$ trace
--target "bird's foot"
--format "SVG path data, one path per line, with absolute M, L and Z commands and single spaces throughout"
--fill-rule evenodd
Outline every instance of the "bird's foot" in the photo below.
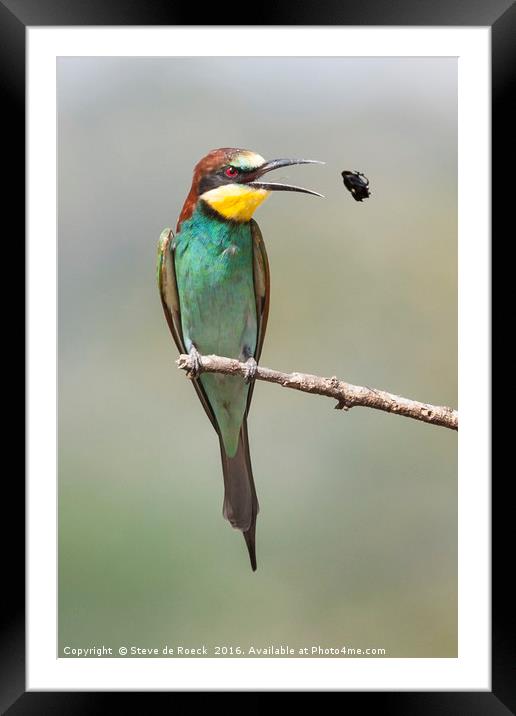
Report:
M 192 344 L 189 354 L 191 364 L 187 371 L 187 375 L 190 379 L 194 379 L 198 378 L 202 370 L 201 355 Z
M 249 357 L 245 363 L 246 369 L 246 373 L 244 379 L 244 383 L 248 384 L 255 379 L 257 368 L 257 363 L 254 357 Z

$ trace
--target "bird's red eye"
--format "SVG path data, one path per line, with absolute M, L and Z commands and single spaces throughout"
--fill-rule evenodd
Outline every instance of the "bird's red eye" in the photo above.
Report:
M 238 169 L 232 166 L 228 166 L 225 170 L 225 175 L 228 177 L 232 178 L 236 177 L 239 173 Z

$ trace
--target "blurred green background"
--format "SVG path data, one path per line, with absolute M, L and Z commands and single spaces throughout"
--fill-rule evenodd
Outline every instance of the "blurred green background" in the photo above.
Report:
M 272 267 L 271 312 L 261 363 L 285 371 L 297 370 L 341 378 L 429 402 L 457 406 L 457 66 L 455 58 L 232 58 L 60 58 L 58 62 L 59 462 L 59 646 L 71 646 L 256 645 L 382 647 L 390 657 L 454 657 L 457 652 L 457 434 L 451 431 L 370 410 L 334 411 L 332 401 L 258 382 L 249 422 L 253 465 L 261 509 L 257 530 L 258 572 L 251 573 L 243 539 L 222 517 L 222 480 L 217 439 L 188 380 L 175 367 L 177 352 L 165 322 L 155 282 L 155 253 L 160 230 L 174 225 L 189 187 L 193 166 L 208 150 L 221 146 L 249 147 L 267 158 L 299 156 L 327 161 L 326 166 L 293 167 L 274 176 L 318 190 L 326 200 L 299 194 L 274 194 L 257 212 Z M 350 198 L 339 175 L 343 169 L 359 169 L 370 178 L 373 197 L 361 204 Z

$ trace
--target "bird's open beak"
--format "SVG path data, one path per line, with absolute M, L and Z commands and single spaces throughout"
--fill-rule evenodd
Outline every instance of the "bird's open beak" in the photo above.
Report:
M 276 159 L 267 162 L 260 167 L 253 176 L 253 182 L 248 182 L 248 186 L 269 191 L 281 190 L 284 191 L 295 191 L 310 194 L 324 198 L 322 194 L 308 189 L 292 185 L 279 183 L 254 181 L 254 179 L 262 176 L 266 173 L 275 169 L 298 164 L 323 164 L 325 163 L 317 160 L 301 159 Z

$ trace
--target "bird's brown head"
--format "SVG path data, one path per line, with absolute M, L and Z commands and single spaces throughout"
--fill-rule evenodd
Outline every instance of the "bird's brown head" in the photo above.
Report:
M 258 181 L 264 174 L 274 169 L 297 164 L 322 163 L 315 160 L 299 159 L 280 159 L 268 161 L 258 154 L 249 150 L 233 148 L 220 148 L 211 151 L 197 163 L 194 169 L 192 185 L 178 221 L 177 230 L 179 231 L 181 223 L 191 217 L 198 202 L 202 201 L 223 219 L 241 222 L 249 221 L 257 207 L 275 190 L 294 191 L 323 196 L 316 192 L 292 185 Z

